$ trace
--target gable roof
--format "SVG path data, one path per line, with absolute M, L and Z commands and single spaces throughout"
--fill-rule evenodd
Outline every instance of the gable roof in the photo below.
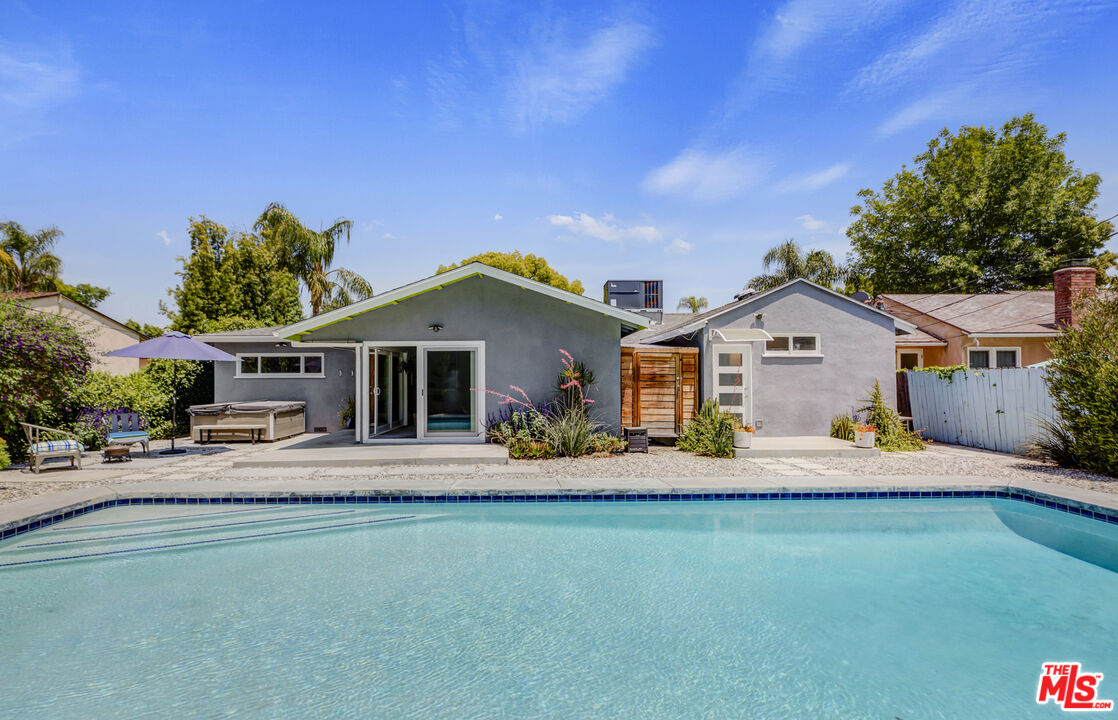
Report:
M 58 291 L 5 291 L 0 293 L 0 298 L 19 300 L 27 300 L 57 297 L 61 300 L 66 300 L 87 314 L 95 316 L 109 322 L 123 332 L 135 334 L 139 340 L 146 340 L 148 336 L 105 314 Z
M 504 282 L 584 308 L 621 321 L 623 327 L 632 330 L 648 327 L 648 318 L 611 306 L 599 301 L 477 262 L 473 262 L 443 273 L 432 276 L 374 296 L 365 300 L 289 325 L 277 331 L 277 335 L 285 339 L 297 339 L 304 334 L 388 305 L 396 304 L 411 297 L 473 277 L 486 277 Z
M 644 334 L 640 342 L 650 344 L 660 342 L 692 332 L 706 326 L 711 319 L 740 308 L 794 285 L 803 284 L 850 303 L 858 307 L 881 315 L 893 321 L 895 328 L 907 333 L 916 332 L 916 326 L 883 310 L 802 278 L 797 278 L 771 289 L 750 295 L 705 312 L 693 315 L 672 327 Z
M 1054 314 L 1054 290 L 1012 291 L 990 294 L 883 294 L 880 298 L 899 304 L 941 322 L 951 325 L 968 334 L 1029 335 L 1058 335 Z

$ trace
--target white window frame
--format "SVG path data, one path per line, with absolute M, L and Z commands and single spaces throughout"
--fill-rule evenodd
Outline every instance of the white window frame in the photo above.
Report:
M 988 370 L 1005 369 L 1009 368 L 999 368 L 996 363 L 996 353 L 1000 351 L 1013 351 L 1015 354 L 1015 363 L 1014 368 L 1021 368 L 1022 352 L 1022 347 L 1004 347 L 982 346 L 967 346 L 966 366 L 970 369 L 970 354 L 973 352 L 986 352 L 990 361 L 989 368 L 981 368 L 981 370 L 990 369 Z
M 898 370 L 902 369 L 901 356 L 904 354 L 913 354 L 917 355 L 917 368 L 924 368 L 923 348 L 902 348 L 897 350 L 897 354 L 896 358 L 897 364 L 896 366 Z
M 234 379 L 318 379 L 325 378 L 325 353 L 279 352 L 245 352 L 236 354 L 237 361 Z M 278 356 L 299 356 L 301 372 L 297 373 L 261 373 L 261 357 L 275 357 Z M 257 357 L 257 373 L 241 373 L 242 357 Z M 307 373 L 301 370 L 305 367 L 305 360 L 309 357 L 319 357 L 321 371 L 317 373 Z
M 767 348 L 767 340 L 764 346 L 762 354 L 763 357 L 823 357 L 821 346 L 821 335 L 818 333 L 800 332 L 778 332 L 769 334 L 774 339 L 781 337 L 787 337 L 789 350 L 771 351 Z M 797 351 L 792 349 L 794 337 L 813 337 L 815 340 L 815 350 L 811 351 Z

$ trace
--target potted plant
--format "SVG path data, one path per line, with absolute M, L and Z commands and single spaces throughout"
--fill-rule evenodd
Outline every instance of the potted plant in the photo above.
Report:
M 751 441 L 755 431 L 754 427 L 750 424 L 746 424 L 736 423 L 734 431 L 734 447 L 737 448 L 747 449 L 751 447 Z
M 854 441 L 855 447 L 862 448 L 871 448 L 875 446 L 876 427 L 873 425 L 866 424 L 856 426 L 855 431 L 855 436 Z
M 339 419 L 344 429 L 353 429 L 355 420 L 355 401 L 353 396 L 342 402 L 341 410 L 339 413 Z

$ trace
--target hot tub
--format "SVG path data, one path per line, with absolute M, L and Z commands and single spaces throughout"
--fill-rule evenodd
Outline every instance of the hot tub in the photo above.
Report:
M 212 440 L 216 436 L 221 441 L 246 440 L 254 442 L 258 440 L 274 441 L 305 432 L 305 401 L 265 401 L 219 403 L 192 406 L 187 410 L 191 416 L 191 433 L 193 441 L 203 444 Z

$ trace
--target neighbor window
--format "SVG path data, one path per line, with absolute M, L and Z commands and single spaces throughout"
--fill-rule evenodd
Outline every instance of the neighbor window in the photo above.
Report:
M 314 354 L 262 354 L 254 355 L 248 354 L 238 355 L 238 368 L 237 377 L 324 377 L 324 366 L 323 353 Z
M 819 334 L 781 333 L 771 335 L 772 339 L 766 342 L 765 351 L 765 356 L 778 355 L 786 355 L 817 356 L 821 354 Z
M 1012 368 L 1020 367 L 1020 348 L 968 348 L 968 365 L 971 369 Z

